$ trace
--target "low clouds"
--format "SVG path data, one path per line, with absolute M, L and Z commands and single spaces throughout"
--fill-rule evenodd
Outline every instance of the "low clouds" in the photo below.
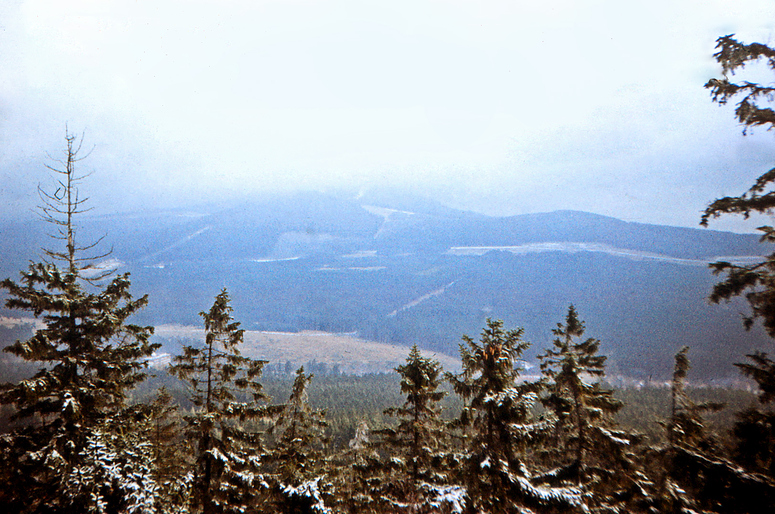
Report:
M 388 185 L 413 188 L 452 205 L 500 215 L 573 207 L 635 220 L 695 225 L 699 210 L 717 195 L 738 193 L 760 172 L 774 146 L 767 135 L 743 143 L 730 109 L 715 107 L 701 85 L 718 71 L 711 58 L 715 37 L 729 32 L 766 42 L 775 7 L 766 1 L 716 2 L 658 2 L 640 6 L 606 0 L 583 2 L 557 1 L 528 6 L 507 2 L 394 2 L 371 5 L 360 1 L 278 2 L 62 2 L 13 1 L 0 8 L 0 115 L 0 161 L 7 217 L 15 212 L 38 181 L 46 153 L 59 150 L 66 122 L 96 147 L 86 165 L 98 171 L 88 184 L 102 210 L 164 205 L 271 190 L 349 188 Z

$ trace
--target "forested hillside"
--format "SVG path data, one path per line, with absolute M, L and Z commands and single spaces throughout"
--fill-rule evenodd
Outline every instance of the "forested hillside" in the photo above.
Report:
M 715 280 L 706 265 L 720 256 L 747 262 L 766 251 L 754 235 L 629 223 L 597 215 L 569 211 L 498 218 L 451 210 L 430 202 L 385 193 L 353 199 L 315 193 L 262 200 L 230 208 L 214 206 L 195 212 L 183 211 L 86 218 L 81 223 L 79 235 L 89 241 L 108 234 L 114 251 L 104 264 L 131 273 L 133 286 L 149 295 L 149 305 L 136 316 L 139 323 L 197 325 L 196 315 L 225 284 L 229 287 L 235 310 L 248 330 L 293 332 L 309 330 L 354 334 L 363 339 L 409 347 L 415 343 L 424 350 L 456 357 L 460 333 L 475 333 L 492 315 L 525 329 L 525 337 L 534 344 L 525 356 L 532 361 L 550 342 L 551 319 L 561 316 L 569 302 L 579 306 L 607 343 L 614 372 L 645 380 L 650 376 L 665 379 L 673 354 L 683 345 L 693 346 L 696 374 L 705 379 L 737 377 L 732 362 L 765 343 L 767 337 L 757 330 L 747 333 L 739 325 L 740 304 L 710 306 L 705 299 Z M 14 277 L 47 243 L 45 223 L 34 220 L 0 225 L 2 253 L 11 257 L 0 263 L 2 275 Z

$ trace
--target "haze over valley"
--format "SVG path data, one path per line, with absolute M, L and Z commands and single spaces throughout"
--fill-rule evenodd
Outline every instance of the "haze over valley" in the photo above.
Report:
M 720 259 L 742 262 L 756 261 L 765 249 L 754 235 L 633 223 L 573 210 L 499 218 L 450 209 L 427 199 L 383 191 L 357 198 L 313 193 L 274 196 L 244 204 L 85 218 L 78 236 L 91 239 L 107 233 L 114 251 L 103 263 L 106 268 L 131 272 L 134 295 L 149 294 L 150 304 L 137 316 L 139 323 L 199 327 L 199 315 L 224 286 L 230 291 L 237 318 L 247 330 L 285 333 L 326 332 L 352 339 L 348 359 L 341 359 L 343 346 L 318 346 L 318 354 L 307 354 L 308 336 L 295 359 L 285 350 L 255 355 L 303 364 L 314 359 L 350 372 L 388 371 L 414 343 L 448 363 L 454 362 L 463 333 L 476 338 L 488 317 L 503 319 L 508 327 L 523 327 L 533 346 L 526 354 L 531 364 L 552 338 L 551 330 L 573 303 L 586 323 L 589 334 L 602 340 L 602 351 L 609 356 L 609 373 L 641 379 L 664 378 L 670 373 L 673 354 L 684 345 L 691 345 L 696 376 L 701 380 L 735 378 L 733 363 L 752 350 L 771 344 L 758 328 L 746 333 L 741 324 L 742 302 L 709 306 L 706 299 L 715 281 L 707 264 Z M 49 243 L 45 224 L 37 220 L 2 223 L 2 253 L 9 256 L 0 265 L 0 274 L 13 277 Z M 176 353 L 187 335 L 160 331 L 157 335 L 167 353 Z M 398 347 L 379 359 L 364 357 L 373 350 L 367 341 Z

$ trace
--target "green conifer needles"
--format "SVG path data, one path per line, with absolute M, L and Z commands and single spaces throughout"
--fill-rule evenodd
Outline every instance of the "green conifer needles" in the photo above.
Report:
M 42 191 L 44 219 L 56 226 L 54 237 L 65 241 L 66 250 L 48 249 L 44 253 L 55 260 L 51 263 L 31 263 L 18 283 L 8 279 L 1 281 L 0 286 L 8 291 L 7 307 L 27 311 L 42 319 L 44 325 L 28 341 L 19 341 L 4 349 L 26 361 L 39 363 L 40 369 L 30 378 L 0 385 L 0 403 L 15 407 L 14 417 L 25 425 L 1 442 L 0 480 L 7 488 L 26 491 L 25 495 L 15 497 L 9 509 L 22 511 L 35 510 L 44 504 L 53 512 L 61 511 L 72 512 L 74 498 L 66 493 L 66 477 L 88 457 L 88 450 L 97 448 L 98 427 L 103 420 L 121 414 L 128 390 L 144 378 L 145 359 L 159 346 L 148 342 L 153 328 L 130 324 L 128 319 L 147 303 L 147 298 L 133 299 L 129 291 L 130 283 L 128 274 L 119 275 L 106 282 L 108 275 L 86 273 L 94 258 L 83 254 L 95 244 L 80 245 L 76 237 L 75 217 L 84 211 L 76 187 L 75 163 L 79 160 L 73 136 L 66 134 L 67 148 L 62 170 L 50 168 L 63 176 L 56 193 L 48 194 Z M 61 269 L 56 263 L 62 261 L 67 265 Z M 7 500 L 0 492 L 0 504 Z
M 191 498 L 192 508 L 205 514 L 225 512 L 240 512 L 261 498 L 262 478 L 259 464 L 260 446 L 260 435 L 245 422 L 270 416 L 270 408 L 260 403 L 266 399 L 258 379 L 266 361 L 254 360 L 240 355 L 238 346 L 242 343 L 244 331 L 239 328 L 240 323 L 233 320 L 229 296 L 225 288 L 217 296 L 209 311 L 201 312 L 205 327 L 205 341 L 202 347 L 184 346 L 182 355 L 176 357 L 169 371 L 188 384 L 191 402 L 196 406 L 194 413 L 184 417 L 188 435 L 196 443 L 193 493 Z
M 533 482 L 526 455 L 529 445 L 542 438 L 551 425 L 533 415 L 542 383 L 519 381 L 521 354 L 530 344 L 522 340 L 522 329 L 505 331 L 501 321 L 488 320 L 478 343 L 466 335 L 460 348 L 463 370 L 459 376 L 449 376 L 455 390 L 465 401 L 460 421 L 465 434 L 467 453 L 462 474 L 466 492 L 466 512 L 512 513 L 522 512 L 532 508 L 544 510 L 566 510 L 581 508 L 582 502 L 580 491 L 572 487 L 540 485 Z

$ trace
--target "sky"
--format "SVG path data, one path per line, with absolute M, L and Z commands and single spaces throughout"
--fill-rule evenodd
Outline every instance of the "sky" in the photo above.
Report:
M 761 129 L 744 138 L 732 108 L 715 105 L 703 85 L 721 72 L 712 56 L 717 36 L 734 33 L 743 41 L 775 44 L 775 2 L 762 0 L 541 1 L 195 0 L 109 1 L 4 0 L 0 7 L 0 217 L 22 216 L 37 202 L 36 186 L 49 180 L 45 165 L 62 156 L 65 130 L 84 135 L 84 153 L 91 152 L 78 166 L 90 175 L 83 186 L 97 212 L 186 206 L 298 189 L 353 193 L 387 187 L 410 191 L 459 208 L 498 216 L 574 208 L 633 221 L 697 227 L 701 212 L 715 197 L 740 194 L 775 162 L 775 134 Z M 729 218 L 711 224 L 712 228 L 744 231 L 757 225 Z

